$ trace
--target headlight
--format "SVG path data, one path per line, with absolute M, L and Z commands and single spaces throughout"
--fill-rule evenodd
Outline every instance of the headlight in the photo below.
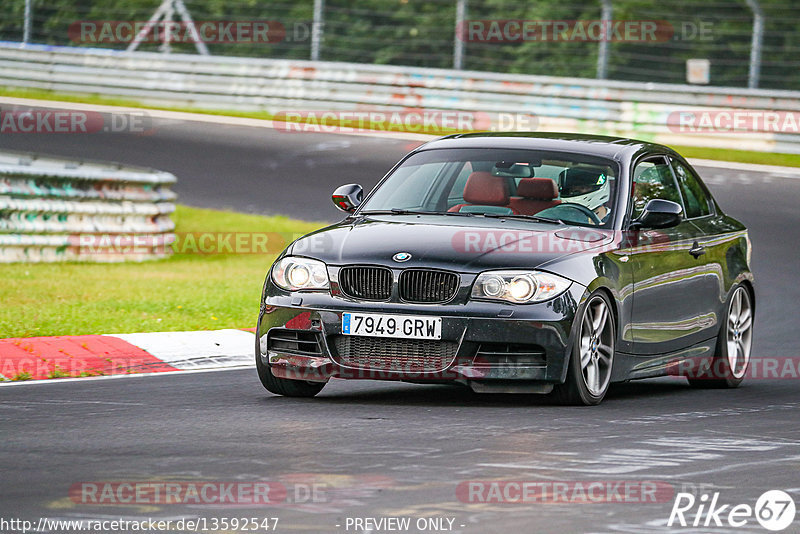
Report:
M 316 260 L 306 258 L 289 256 L 283 258 L 272 267 L 272 281 L 280 288 L 291 291 L 302 290 L 325 290 L 329 288 L 329 281 L 326 266 L 323 262 Z
M 514 303 L 529 303 L 542 302 L 560 295 L 570 287 L 571 281 L 553 274 L 536 271 L 490 271 L 479 274 L 474 284 L 471 295 L 473 299 L 479 299 L 502 300 Z

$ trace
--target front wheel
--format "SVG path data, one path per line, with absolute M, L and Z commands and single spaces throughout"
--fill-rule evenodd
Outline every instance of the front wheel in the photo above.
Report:
M 576 316 L 578 323 L 569 360 L 566 382 L 556 386 L 554 392 L 560 403 L 568 405 L 598 405 L 606 394 L 610 383 L 615 349 L 615 332 L 614 319 L 610 301 L 604 292 L 598 291 L 589 296 L 583 308 Z
M 753 305 L 750 293 L 745 286 L 738 285 L 731 294 L 727 308 L 727 312 L 718 334 L 715 354 L 710 370 L 695 377 L 687 377 L 690 386 L 703 388 L 734 388 L 739 386 L 743 380 L 749 366 L 752 343 L 753 329 Z

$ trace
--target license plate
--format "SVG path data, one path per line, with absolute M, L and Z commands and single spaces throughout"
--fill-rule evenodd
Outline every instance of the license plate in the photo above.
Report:
M 356 335 L 378 337 L 410 338 L 417 339 L 441 339 L 442 320 L 440 317 L 420 316 L 350 313 L 342 313 L 342 333 L 346 335 Z

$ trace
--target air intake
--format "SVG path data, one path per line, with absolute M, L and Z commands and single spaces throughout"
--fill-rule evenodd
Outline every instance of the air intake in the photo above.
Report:
M 458 348 L 458 343 L 454 342 L 434 340 L 379 338 L 360 336 L 339 335 L 331 337 L 335 348 L 334 361 L 348 367 L 369 370 L 376 370 L 410 374 L 440 372 L 446 369 L 454 361 Z

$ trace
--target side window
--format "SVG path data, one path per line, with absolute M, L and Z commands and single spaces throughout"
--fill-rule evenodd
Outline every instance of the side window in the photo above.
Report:
M 677 160 L 671 158 L 671 162 L 681 190 L 685 202 L 686 216 L 688 218 L 702 217 L 711 214 L 711 207 L 709 198 L 695 174 L 687 167 Z
M 632 218 L 637 218 L 642 212 L 647 203 L 652 199 L 660 199 L 669 200 L 681 204 L 681 198 L 671 170 L 664 157 L 656 157 L 641 162 L 636 165 L 633 176 L 632 207 Z

